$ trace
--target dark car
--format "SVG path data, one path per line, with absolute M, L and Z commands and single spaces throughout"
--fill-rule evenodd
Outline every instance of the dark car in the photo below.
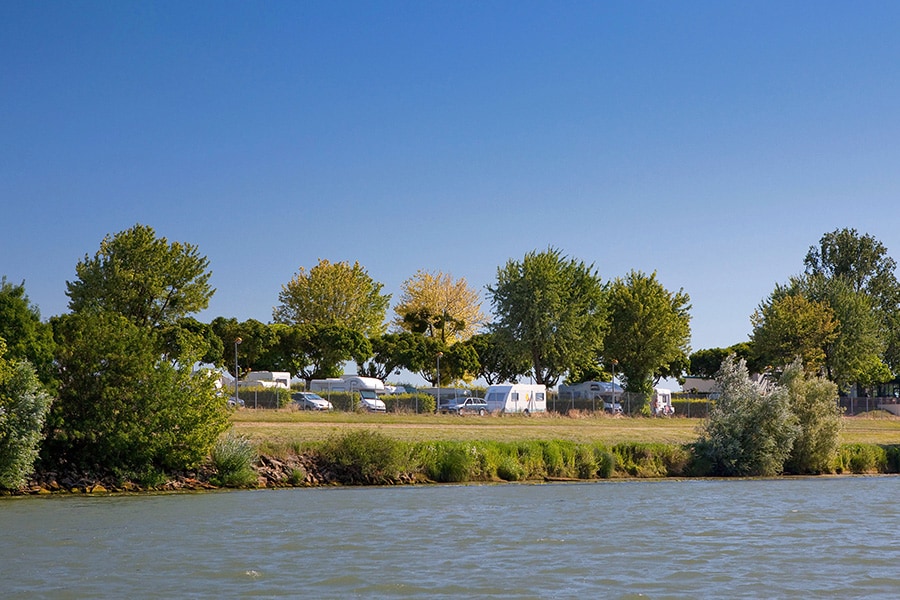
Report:
M 441 403 L 440 409 L 440 413 L 461 415 L 468 414 L 486 415 L 489 411 L 488 406 L 485 400 L 481 398 L 471 397 L 457 397 Z

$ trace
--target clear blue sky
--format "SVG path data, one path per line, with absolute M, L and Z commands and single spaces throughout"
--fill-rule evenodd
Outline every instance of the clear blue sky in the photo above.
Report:
M 141 222 L 172 241 L 192 242 L 210 259 L 216 293 L 201 319 L 227 316 L 269 322 L 282 284 L 319 259 L 359 261 L 397 300 L 401 283 L 419 269 L 448 272 L 483 290 L 504 262 L 550 246 L 595 265 L 604 281 L 637 270 L 656 273 L 667 289 L 684 289 L 692 298 L 692 349 L 726 346 L 748 339 L 750 314 L 778 283 L 803 270 L 802 258 L 824 233 L 847 226 L 875 236 L 900 260 L 900 2 L 411 2 L 53 2 L 6 0 L 0 6 L 0 275 L 21 283 L 44 318 L 67 311 L 66 285 L 79 259 L 98 250 L 101 239 Z

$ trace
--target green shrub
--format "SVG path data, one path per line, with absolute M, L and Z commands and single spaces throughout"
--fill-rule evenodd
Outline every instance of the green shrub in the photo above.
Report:
M 470 480 L 475 460 L 475 454 L 468 445 L 460 444 L 454 444 L 450 446 L 444 446 L 439 453 L 431 471 L 428 476 L 435 481 L 448 483 L 453 482 L 464 482 Z
M 615 472 L 617 464 L 616 455 L 605 448 L 598 447 L 594 449 L 597 457 L 598 466 L 597 473 L 600 478 L 609 479 Z
M 613 451 L 622 470 L 632 476 L 639 477 L 658 477 L 687 475 L 691 462 L 691 453 L 688 448 L 675 445 L 656 443 L 622 443 L 615 446 Z
M 575 464 L 577 475 L 580 479 L 593 479 L 597 477 L 599 465 L 593 450 L 590 446 L 580 445 L 576 448 L 575 457 Z
M 428 414 L 433 413 L 435 408 L 435 398 L 427 394 L 395 394 L 382 396 L 381 398 L 385 403 L 387 412 Z
M 507 455 L 502 458 L 497 466 L 497 476 L 504 481 L 519 481 L 525 479 L 526 474 L 525 469 L 513 456 Z
M 332 471 L 337 481 L 348 485 L 387 484 L 392 483 L 398 479 L 402 471 L 404 453 L 400 443 L 381 433 L 368 430 L 355 430 L 326 440 L 320 448 L 320 456 L 324 465 Z
M 213 479 L 214 484 L 227 487 L 243 487 L 255 484 L 257 476 L 252 466 L 257 458 L 256 452 L 250 441 L 243 437 L 230 432 L 217 441 L 211 453 L 211 462 L 216 471 L 216 475 Z
M 43 438 L 42 429 L 51 404 L 50 396 L 44 391 L 33 367 L 27 361 L 19 361 L 13 364 L 3 358 L 5 343 L 0 338 L 0 488 L 15 489 L 24 484 L 33 471 L 39 445 Z
M 770 387 L 764 382 L 755 382 L 750 379 L 744 359 L 737 360 L 732 354 L 723 361 L 717 379 L 722 392 L 705 423 L 701 437 L 702 444 L 696 447 L 706 452 L 715 474 L 727 476 L 770 476 L 780 474 L 790 454 L 795 439 L 800 431 L 797 417 L 791 410 L 790 395 L 786 389 L 778 386 Z
M 543 452 L 544 469 L 547 475 L 553 477 L 570 477 L 574 475 L 575 471 L 575 444 L 570 442 L 556 441 L 543 441 L 541 445 Z
M 888 471 L 888 453 L 885 448 L 871 444 L 845 444 L 840 447 L 837 472 L 845 471 L 859 474 L 866 473 L 883 473 Z

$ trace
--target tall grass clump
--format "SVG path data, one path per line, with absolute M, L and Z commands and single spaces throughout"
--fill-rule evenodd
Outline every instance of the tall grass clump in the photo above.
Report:
M 435 449 L 434 458 L 426 465 L 426 473 L 429 478 L 435 481 L 447 483 L 457 483 L 471 480 L 476 461 L 477 453 L 476 448 L 468 443 L 452 443 L 438 444 Z
M 621 469 L 631 476 L 638 477 L 659 477 L 687 475 L 691 465 L 692 457 L 691 453 L 687 448 L 675 445 L 656 443 L 621 443 L 614 446 L 613 451 Z
M 214 446 L 211 452 L 211 461 L 216 473 L 212 480 L 213 484 L 228 487 L 243 487 L 255 484 L 257 476 L 252 466 L 257 458 L 257 454 L 251 442 L 245 438 L 229 432 L 226 436 L 220 438 Z
M 849 472 L 858 474 L 869 473 L 883 473 L 888 471 L 888 453 L 884 447 L 872 444 L 845 444 L 840 447 L 837 461 L 838 465 L 836 471 L 841 472 Z
M 596 456 L 592 447 L 587 445 L 580 445 L 576 448 L 575 457 L 575 465 L 577 476 L 581 479 L 592 479 L 597 478 L 599 466 Z
M 350 485 L 369 485 L 390 484 L 398 479 L 403 469 L 404 461 L 404 453 L 400 443 L 379 432 L 367 430 L 355 430 L 336 437 L 331 437 L 322 444 L 319 450 L 321 460 L 324 466 L 331 471 L 338 482 Z

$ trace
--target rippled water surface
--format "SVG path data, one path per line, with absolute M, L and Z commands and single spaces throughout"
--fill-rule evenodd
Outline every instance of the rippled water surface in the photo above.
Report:
M 0 598 L 222 598 L 227 597 L 404 598 L 900 598 L 900 540 L 898 536 L 900 477 L 848 477 L 814 479 L 638 481 L 573 484 L 301 489 L 154 496 L 17 498 L 0 499 Z

